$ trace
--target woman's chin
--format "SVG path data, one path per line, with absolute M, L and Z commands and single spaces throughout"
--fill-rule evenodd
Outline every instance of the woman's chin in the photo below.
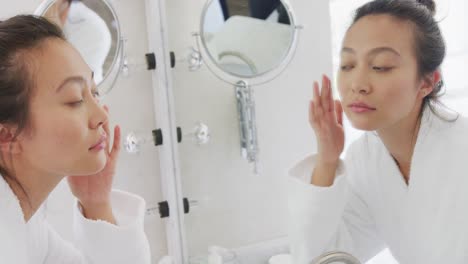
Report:
M 365 131 L 374 131 L 378 128 L 377 127 L 374 123 L 370 122 L 367 120 L 350 120 L 352 127 L 358 130 Z
M 91 168 L 90 169 L 88 174 L 91 175 L 101 172 L 104 168 L 105 167 L 105 163 L 101 163 L 103 164 L 97 164 Z
M 103 170 L 107 162 L 107 157 L 103 152 L 103 155 L 101 155 L 92 162 L 90 162 L 90 169 L 91 173 L 89 174 L 94 174 L 99 172 Z
M 75 170 L 75 173 L 71 173 L 71 175 L 78 175 L 82 176 L 93 175 L 100 172 L 104 169 L 105 166 L 107 161 L 107 157 L 104 155 L 97 157 L 95 157 L 84 164 Z

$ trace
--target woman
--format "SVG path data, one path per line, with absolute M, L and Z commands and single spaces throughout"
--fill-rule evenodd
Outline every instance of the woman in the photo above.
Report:
M 17 16 L 0 23 L 0 174 L 0 263 L 44 263 L 48 264 L 63 263 L 150 263 L 149 245 L 143 230 L 145 203 L 141 197 L 120 191 L 112 191 L 111 187 L 120 146 L 120 130 L 115 126 L 112 150 L 109 146 L 110 138 L 107 109 L 100 105 L 92 72 L 76 50 L 66 42 L 60 29 L 45 19 L 31 16 Z M 64 177 L 67 177 L 70 188 L 77 201 L 74 207 L 76 243 L 73 245 L 61 239 L 55 231 L 46 223 L 42 205 L 50 193 Z
M 437 23 L 434 19 L 435 5 L 432 0 L 376 0 L 366 4 L 357 10 L 352 24 L 346 33 L 341 52 L 341 65 L 338 76 L 338 87 L 342 102 L 333 100 L 330 80 L 323 76 L 321 92 L 317 83 L 314 84 L 314 97 L 310 104 L 309 121 L 315 133 L 318 146 L 317 154 L 307 158 L 295 166 L 289 173 L 293 177 L 290 196 L 292 253 L 295 263 L 308 263 L 326 251 L 342 250 L 352 254 L 364 263 L 387 247 L 399 263 L 468 263 L 468 195 L 466 191 L 468 176 L 466 152 L 468 148 L 468 120 L 451 113 L 437 104 L 442 84 L 440 68 L 445 55 L 445 45 Z M 354 127 L 367 132 L 350 146 L 344 161 L 339 160 L 344 147 L 343 110 Z

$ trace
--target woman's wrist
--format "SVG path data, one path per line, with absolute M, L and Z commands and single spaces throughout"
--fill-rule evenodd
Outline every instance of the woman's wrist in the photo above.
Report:
M 110 201 L 109 202 L 97 203 L 82 203 L 80 200 L 80 204 L 82 208 L 82 212 L 85 218 L 92 220 L 100 220 L 108 222 L 112 224 L 116 225 L 116 221 L 114 216 L 113 214 L 112 207 Z
M 339 160 L 330 162 L 325 162 L 319 159 L 317 159 L 316 165 L 314 170 L 312 174 L 311 183 L 312 184 L 317 186 L 326 187 L 331 186 L 333 183 L 336 175 L 336 171 L 339 165 Z
M 319 153 L 316 157 L 316 165 L 317 165 L 324 168 L 337 168 L 340 160 L 340 158 L 339 156 L 335 158 L 329 159 L 331 158 L 326 159 L 320 154 Z

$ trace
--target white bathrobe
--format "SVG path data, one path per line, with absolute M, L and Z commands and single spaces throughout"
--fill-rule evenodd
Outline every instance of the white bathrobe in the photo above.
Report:
M 310 184 L 311 176 L 314 167 L 315 157 L 311 155 L 290 170 L 290 220 L 291 250 L 295 264 L 305 264 L 325 252 L 333 250 L 342 250 L 352 254 L 364 263 L 387 247 L 400 264 L 468 264 L 468 118 L 462 117 L 452 123 L 441 120 L 428 109 L 424 113 L 412 160 L 409 184 L 406 184 L 398 167 L 377 134 L 370 132 L 366 133 L 350 146 L 344 161 L 340 161 L 335 181 L 331 187 L 319 187 Z
M 78 203 L 75 204 L 74 215 L 74 228 L 76 240 L 74 244 L 62 239 L 46 221 L 44 207 L 40 208 L 30 220 L 26 223 L 18 200 L 4 179 L 0 175 L 0 263 L 11 264 L 150 264 L 150 254 L 149 245 L 143 229 L 143 222 L 145 207 L 145 203 L 142 198 L 125 192 L 114 190 L 111 195 L 112 208 L 118 225 L 113 225 L 104 221 L 95 221 L 84 218 Z

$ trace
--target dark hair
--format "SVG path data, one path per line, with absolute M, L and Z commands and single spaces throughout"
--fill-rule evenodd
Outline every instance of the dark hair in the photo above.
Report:
M 433 72 L 439 69 L 445 57 L 446 49 L 444 40 L 437 22 L 434 18 L 436 7 L 434 0 L 375 0 L 364 5 L 357 9 L 353 19 L 353 24 L 362 18 L 369 15 L 375 15 L 386 14 L 402 20 L 408 21 L 413 24 L 415 33 L 415 50 L 418 66 L 418 73 L 420 77 Z M 442 96 L 443 80 L 436 84 L 432 92 L 424 98 L 422 110 L 427 106 L 431 107 L 431 111 L 435 113 L 435 104 L 442 105 L 439 99 Z
M 51 38 L 65 39 L 61 29 L 44 18 L 30 15 L 18 15 L 0 23 L 0 124 L 12 124 L 17 125 L 17 129 L 12 141 L 16 140 L 17 136 L 28 126 L 30 100 L 32 96 L 34 83 L 33 78 L 32 59 L 30 56 L 30 51 L 40 47 L 45 40 Z M 12 180 L 20 186 L 24 190 L 21 185 L 13 174 L 5 168 L 0 166 L 0 172 L 5 179 L 8 178 Z M 2 162 L 6 161 L 2 155 L 1 155 Z

